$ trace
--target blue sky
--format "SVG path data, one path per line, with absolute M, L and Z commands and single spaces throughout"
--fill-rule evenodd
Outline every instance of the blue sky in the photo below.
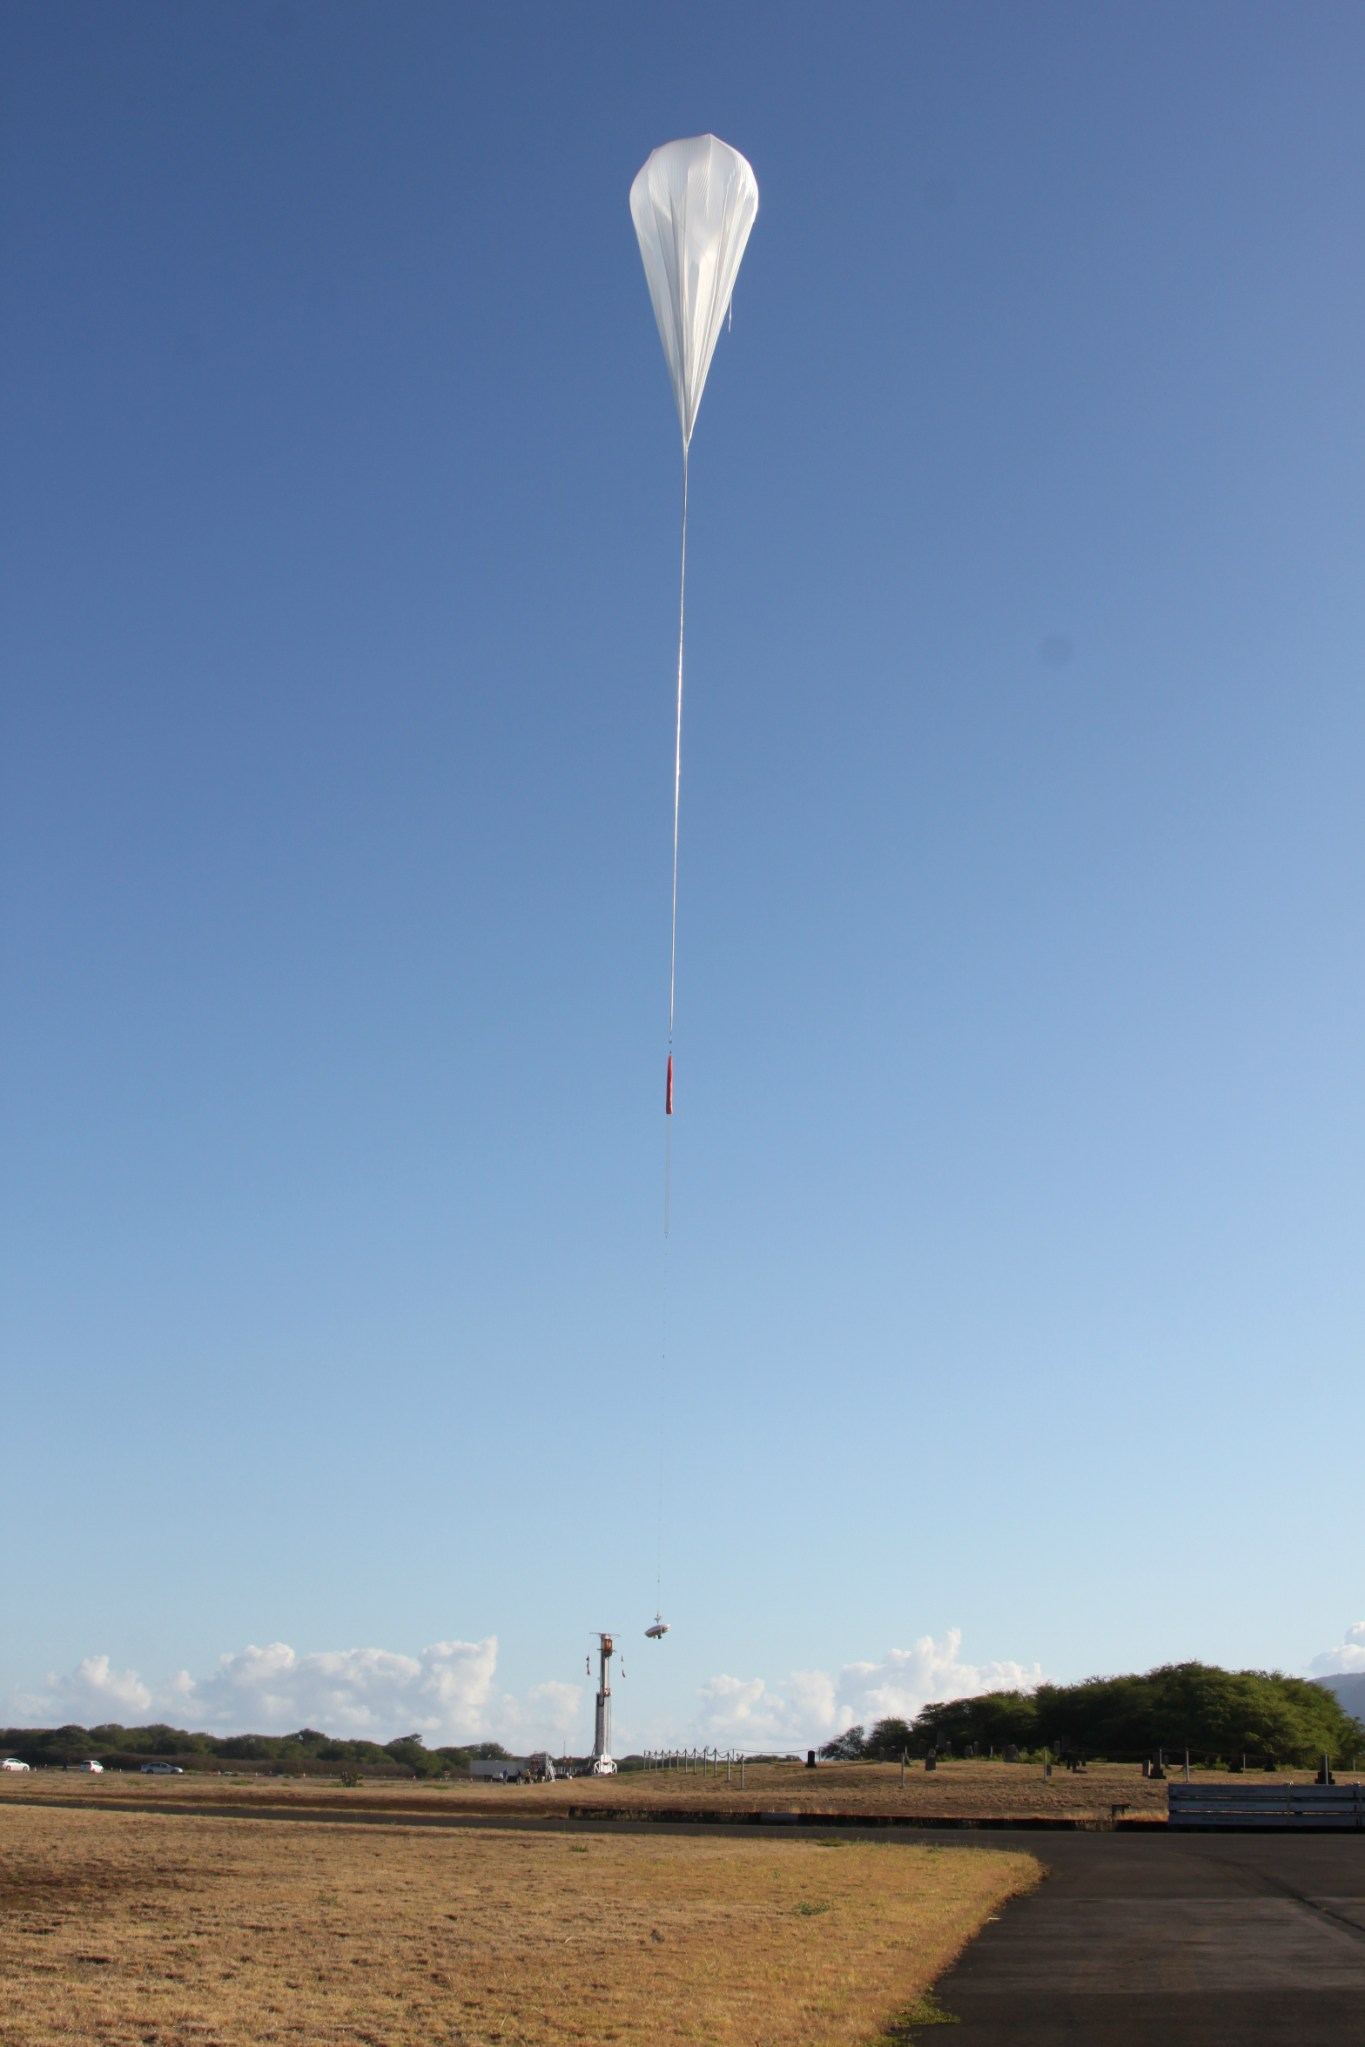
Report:
M 1067 1678 L 1187 1656 L 1303 1670 L 1361 1616 L 1362 838 L 1365 266 L 1358 98 L 1365 18 L 1351 5 L 715 7 L 675 17 L 630 6 L 54 5 L 5 14 L 4 893 L 5 1653 L 12 1696 L 81 1704 L 107 1656 L 132 1705 L 187 1670 L 189 1709 L 273 1712 L 261 1691 L 220 1695 L 249 1645 L 391 1656 L 436 1664 L 475 1673 L 428 1722 L 591 1723 L 579 1682 L 589 1630 L 653 1618 L 661 1444 L 667 1644 L 637 1644 L 623 1736 L 823 1731 L 822 1718 L 1017 1668 Z M 713 129 L 753 162 L 761 207 L 693 440 L 671 1243 L 661 1240 L 678 430 L 626 206 L 630 179 L 655 143 Z

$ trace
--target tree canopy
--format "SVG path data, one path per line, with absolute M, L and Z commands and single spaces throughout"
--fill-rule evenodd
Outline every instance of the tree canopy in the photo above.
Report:
M 911 1726 L 896 1718 L 882 1719 L 869 1734 L 861 1723 L 852 1726 L 819 1749 L 824 1760 L 897 1760 L 902 1753 L 999 1751 L 1007 1747 L 1131 1760 L 1165 1751 L 1232 1760 L 1242 1758 L 1307 1767 L 1327 1752 L 1339 1764 L 1365 1752 L 1365 1729 L 1326 1686 L 1274 1672 L 1233 1671 L 1193 1662 L 1162 1666 L 1147 1673 L 1086 1680 L 1069 1686 L 1043 1684 L 1034 1691 L 1006 1690 L 925 1706 Z
M 396 1769 L 422 1776 L 439 1776 L 467 1767 L 472 1756 L 506 1756 L 500 1744 L 488 1742 L 428 1750 L 418 1734 L 404 1736 L 384 1744 L 362 1739 L 336 1739 L 309 1727 L 284 1736 L 246 1734 L 224 1737 L 189 1732 L 160 1723 L 130 1728 L 107 1722 L 89 1730 L 72 1724 L 56 1729 L 11 1728 L 0 1730 L 0 1748 L 35 1766 L 61 1766 L 94 1757 L 109 1767 L 136 1767 L 143 1760 L 175 1760 L 188 1767 L 241 1764 L 286 1770 L 329 1764 L 341 1769 Z
M 890 1717 L 877 1721 L 869 1735 L 861 1724 L 854 1725 L 819 1749 L 819 1756 L 826 1760 L 897 1760 L 914 1746 L 914 1734 L 908 1723 L 901 1718 Z
M 1119 1759 L 1187 1749 L 1204 1757 L 1272 1759 L 1301 1767 L 1314 1762 L 1325 1752 L 1340 1762 L 1365 1751 L 1365 1728 L 1347 1714 L 1330 1690 L 1309 1681 L 1263 1671 L 1230 1671 L 1196 1662 L 1165 1665 L 1144 1674 L 1093 1678 L 1071 1686 L 1041 1685 L 1034 1692 L 1004 1691 L 924 1707 L 913 1726 L 915 1746 L 1000 1748 L 1009 1743 Z

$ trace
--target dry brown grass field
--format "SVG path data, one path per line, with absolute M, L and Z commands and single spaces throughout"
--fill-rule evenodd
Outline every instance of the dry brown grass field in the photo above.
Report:
M 1165 1819 L 1166 1784 L 1143 1779 L 1138 1765 L 1094 1764 L 1081 1774 L 1059 1769 L 1045 1782 L 1040 1765 L 966 1760 L 943 1763 L 935 1772 L 908 1767 L 902 1790 L 898 1765 L 823 1764 L 813 1772 L 792 1764 L 749 1765 L 741 1791 L 737 1766 L 727 1787 L 725 1773 L 631 1772 L 609 1779 L 578 1778 L 548 1786 L 393 1781 L 349 1787 L 325 1779 L 229 1778 L 200 1773 L 166 1780 L 112 1772 L 95 1778 L 51 1770 L 0 1780 L 0 1810 L 7 1799 L 78 1798 L 94 1805 L 115 1800 L 162 1804 L 307 1806 L 322 1809 L 520 1817 L 562 1815 L 568 1808 L 685 1812 L 690 1808 L 746 1813 L 774 1810 L 980 1820 L 1046 1818 L 1108 1822 L 1116 1806 L 1126 1807 L 1128 1819 Z M 1279 1772 L 1281 1780 L 1311 1781 L 1312 1771 Z M 1193 1781 L 1224 1781 L 1220 1774 L 1195 1772 Z M 1268 1784 L 1276 1778 L 1257 1772 L 1247 1781 Z
M 8 2047 L 338 2047 L 557 2046 L 561 2043 L 716 2043 L 716 2047 L 830 2047 L 886 2038 L 985 1919 L 1038 1875 L 1031 1857 L 955 1846 L 927 1848 L 856 1842 L 425 1829 L 408 1826 L 295 1826 L 175 1813 L 118 1813 L 96 1798 L 83 1811 L 6 1800 L 0 1812 L 0 2040 Z

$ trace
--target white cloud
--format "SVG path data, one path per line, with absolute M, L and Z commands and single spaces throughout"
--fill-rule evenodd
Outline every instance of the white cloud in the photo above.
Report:
M 713 1733 L 725 1732 L 738 1738 L 756 1733 L 769 1738 L 786 1704 L 776 1693 L 770 1693 L 763 1679 L 744 1680 L 723 1674 L 709 1680 L 700 1687 L 703 1725 Z
M 1315 1676 L 1365 1671 L 1365 1620 L 1347 1627 L 1344 1642 L 1312 1659 L 1309 1669 Z
M 528 1748 L 547 1746 L 556 1752 L 584 1741 L 586 1724 L 590 1723 L 590 1713 L 584 1702 L 590 1695 L 589 1688 L 563 1681 L 552 1680 L 531 1687 L 524 1703 L 505 1694 L 499 1704 L 498 1728 L 508 1730 L 501 1738 L 507 1743 L 519 1743 Z
M 797 1671 L 772 1684 L 761 1678 L 742 1679 L 727 1675 L 715 1676 L 700 1688 L 699 1732 L 708 1740 L 725 1741 L 744 1747 L 767 1745 L 797 1748 L 820 1744 L 856 1721 L 868 1725 L 888 1716 L 912 1720 L 926 1703 L 1001 1689 L 1029 1689 L 1043 1681 L 1042 1667 L 1008 1660 L 971 1664 L 961 1659 L 961 1630 L 952 1628 L 941 1638 L 921 1637 L 908 1649 L 892 1649 L 879 1661 L 846 1664 L 836 1675 L 820 1670 Z
M 116 1671 L 106 1654 L 84 1658 L 74 1671 L 64 1674 L 50 1673 L 41 1693 L 14 1693 L 11 1706 L 18 1720 L 42 1724 L 96 1725 L 125 1720 L 129 1714 L 143 1715 L 152 1704 L 153 1694 L 134 1670 Z
M 286 1733 L 307 1725 L 337 1736 L 384 1741 L 414 1731 L 431 1747 L 485 1737 L 559 1749 L 587 1719 L 583 1687 L 556 1680 L 533 1686 L 523 1698 L 494 1691 L 498 1649 L 496 1636 L 476 1642 L 450 1641 L 433 1644 L 412 1655 L 372 1648 L 300 1653 L 287 1644 L 252 1645 L 220 1656 L 216 1669 L 197 1679 L 184 1669 L 160 1685 L 147 1684 L 136 1671 L 114 1671 L 107 1656 L 87 1657 L 70 1675 L 51 1674 L 41 1692 L 12 1694 L 10 1709 L 17 1723 L 73 1722 L 89 1725 L 117 1719 L 131 1725 L 154 1717 L 213 1734 Z
M 385 1740 L 413 1730 L 440 1743 L 480 1731 L 490 1704 L 497 1654 L 495 1637 L 475 1643 L 456 1641 L 433 1644 L 415 1656 L 370 1648 L 300 1654 L 284 1643 L 254 1646 L 220 1657 L 217 1671 L 182 1692 L 182 1707 L 210 1730 L 282 1732 L 309 1725 L 340 1736 Z

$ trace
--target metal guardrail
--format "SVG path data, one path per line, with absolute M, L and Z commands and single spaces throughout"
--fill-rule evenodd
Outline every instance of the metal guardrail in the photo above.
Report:
M 1250 1786 L 1232 1780 L 1224 1784 L 1170 1785 L 1168 1789 L 1169 1824 L 1173 1827 L 1213 1830 L 1248 1829 L 1310 1831 L 1333 1830 L 1365 1831 L 1365 1788 L 1358 1784 L 1337 1786 L 1317 1784 Z

